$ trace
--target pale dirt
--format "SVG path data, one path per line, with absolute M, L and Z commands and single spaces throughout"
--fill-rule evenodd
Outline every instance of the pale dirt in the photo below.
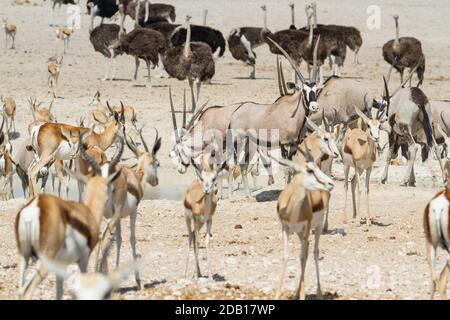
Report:
M 162 196 L 170 200 L 146 200 L 140 205 L 137 229 L 138 252 L 149 259 L 141 272 L 146 289 L 137 292 L 131 279 L 123 283 L 123 288 L 116 298 L 133 299 L 158 298 L 272 298 L 277 281 L 281 254 L 281 228 L 276 216 L 276 192 L 260 194 L 257 199 L 271 199 L 266 202 L 242 199 L 232 202 L 220 201 L 213 225 L 213 237 L 211 243 L 212 269 L 214 277 L 197 281 L 184 280 L 184 265 L 187 240 L 182 204 L 178 199 L 193 175 L 178 176 L 168 158 L 171 142 L 171 125 L 168 100 L 168 85 L 172 86 L 176 101 L 180 102 L 186 83 L 167 78 L 151 80 L 152 87 L 141 87 L 147 83 L 142 65 L 137 83 L 131 80 L 135 60 L 125 55 L 117 59 L 119 81 L 100 82 L 105 70 L 103 57 L 93 51 L 88 39 L 88 16 L 82 15 L 82 27 L 73 36 L 69 53 L 65 56 L 57 92 L 60 98 L 55 101 L 55 112 L 59 121 L 73 123 L 88 112 L 87 103 L 98 88 L 104 97 L 115 103 L 121 100 L 136 107 L 140 124 L 146 124 L 144 131 L 150 142 L 153 137 L 153 125 L 163 135 L 163 145 L 159 155 L 162 166 L 160 176 Z M 371 185 L 371 209 L 376 223 L 370 228 L 359 222 L 341 223 L 344 202 L 341 164 L 334 167 L 335 176 L 339 178 L 331 199 L 330 226 L 332 233 L 321 237 L 320 253 L 321 283 L 327 298 L 350 299 L 428 299 L 428 275 L 422 226 L 422 212 L 427 202 L 440 187 L 438 163 L 432 158 L 426 164 L 417 163 L 417 188 L 399 187 L 406 166 L 391 167 L 389 185 L 378 185 L 383 160 L 377 162 Z M 382 75 L 389 70 L 381 55 L 381 45 L 394 36 L 392 14 L 400 13 L 401 35 L 415 35 L 421 40 L 427 61 L 424 89 L 431 100 L 449 98 L 447 88 L 450 81 L 447 32 L 449 22 L 446 14 L 450 8 L 448 1 L 433 1 L 432 6 L 419 1 L 376 1 L 381 8 L 381 29 L 370 31 L 365 25 L 366 9 L 373 1 L 350 0 L 346 1 L 319 1 L 319 22 L 354 25 L 362 31 L 364 43 L 360 53 L 360 65 L 352 65 L 353 52 L 349 56 L 342 74 L 360 79 L 376 94 L 381 94 Z M 55 53 L 55 29 L 49 26 L 51 9 L 49 2 L 35 1 L 35 5 L 13 5 L 11 1 L 1 0 L 1 14 L 18 26 L 15 50 L 0 49 L 0 94 L 15 96 L 18 106 L 16 123 L 22 135 L 31 118 L 26 100 L 32 96 L 49 103 L 51 99 L 47 86 L 47 58 Z M 258 49 L 257 80 L 246 80 L 249 68 L 232 59 L 228 51 L 216 65 L 216 74 L 212 84 L 203 87 L 201 100 L 217 105 L 249 100 L 268 104 L 278 96 L 275 75 L 275 59 L 264 46 Z M 201 11 L 206 6 L 209 10 L 208 22 L 226 35 L 233 27 L 262 24 L 261 1 L 179 1 L 169 1 L 177 7 L 178 22 L 188 13 L 193 16 L 193 23 L 201 23 Z M 0 299 L 15 299 L 17 294 L 18 271 L 13 227 L 15 214 L 24 202 L 21 198 L 0 203 Z M 283 297 L 290 298 L 297 284 L 299 265 L 299 247 L 297 237 L 291 237 L 290 256 Z M 288 1 L 267 0 L 270 28 L 277 30 L 289 26 Z M 54 276 L 50 276 L 35 293 L 38 299 L 54 298 Z M 315 295 L 315 274 L 312 250 L 310 252 L 306 278 L 308 295 Z M 129 261 L 131 257 L 128 240 L 129 223 L 125 222 L 122 261 Z M 63 24 L 67 16 L 64 8 L 56 10 L 54 22 Z M 297 5 L 297 23 L 304 24 L 303 1 Z M 279 174 L 274 190 L 282 189 L 282 180 Z M 201 265 L 205 269 L 205 251 L 201 250 Z M 398 82 L 398 75 L 393 75 L 393 83 Z M 290 69 L 286 69 L 286 78 L 290 76 Z M 126 26 L 131 29 L 129 18 Z

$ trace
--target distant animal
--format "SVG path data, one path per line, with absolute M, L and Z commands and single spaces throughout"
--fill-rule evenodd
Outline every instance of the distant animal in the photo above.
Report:
M 15 38 L 17 30 L 17 28 L 15 24 L 8 23 L 8 22 L 6 17 L 3 17 L 3 25 L 5 32 L 5 48 L 8 48 L 8 41 L 10 38 L 12 42 L 11 49 L 15 49 Z
M 417 39 L 413 37 L 399 37 L 399 26 L 398 22 L 399 16 L 395 14 L 394 18 L 396 30 L 396 34 L 395 39 L 390 40 L 383 45 L 382 51 L 385 61 L 394 67 L 400 74 L 400 82 L 403 83 L 403 77 L 404 71 L 407 67 L 411 70 L 415 68 L 415 71 L 419 79 L 418 85 L 422 84 L 424 79 L 425 65 L 425 57 L 422 50 L 421 42 Z M 410 86 L 411 84 L 411 77 L 410 79 Z

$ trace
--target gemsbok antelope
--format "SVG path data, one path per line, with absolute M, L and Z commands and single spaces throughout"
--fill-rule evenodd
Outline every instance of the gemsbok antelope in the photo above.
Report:
M 344 224 L 346 221 L 347 198 L 349 170 L 352 166 L 355 170 L 355 174 L 351 181 L 352 191 L 353 213 L 353 218 L 359 217 L 360 201 L 360 179 L 365 170 L 365 183 L 366 207 L 366 223 L 369 227 L 371 224 L 369 197 L 369 188 L 371 172 L 375 161 L 381 129 L 389 132 L 390 128 L 385 125 L 381 120 L 386 109 L 379 109 L 375 115 L 370 118 L 355 107 L 355 111 L 361 118 L 367 127 L 366 132 L 358 128 L 348 129 L 344 137 L 342 144 L 342 151 L 344 167 L 344 176 L 345 202 L 343 216 Z
M 301 268 L 299 277 L 300 281 L 296 293 L 296 298 L 305 299 L 305 286 L 304 279 L 309 247 L 309 237 L 312 229 L 314 232 L 315 239 L 314 248 L 314 254 L 317 277 L 317 297 L 321 298 L 322 294 L 320 285 L 319 266 L 319 240 L 323 227 L 325 210 L 325 205 L 321 200 L 320 192 L 315 194 L 307 191 L 321 191 L 330 192 L 334 187 L 334 183 L 332 179 L 321 171 L 314 161 L 306 145 L 306 152 L 300 151 L 306 159 L 306 162 L 299 164 L 286 159 L 273 159 L 283 165 L 293 170 L 295 174 L 292 180 L 284 189 L 279 196 L 277 204 L 277 211 L 282 227 L 283 249 L 283 258 L 281 264 L 280 277 L 276 292 L 275 298 L 279 299 L 281 294 L 285 271 L 288 260 L 288 247 L 289 235 L 295 232 L 299 237 L 301 244 L 301 252 L 300 256 Z
M 15 233 L 19 254 L 19 298 L 31 299 L 35 290 L 45 278 L 48 272 L 46 267 L 39 259 L 40 255 L 52 260 L 62 261 L 67 264 L 77 262 L 81 271 L 86 273 L 89 257 L 98 241 L 100 226 L 105 212 L 114 211 L 112 200 L 112 188 L 111 183 L 120 175 L 120 171 L 89 177 L 84 176 L 66 169 L 74 178 L 82 180 L 87 186 L 87 195 L 85 203 L 64 200 L 52 195 L 44 194 L 32 198 L 17 214 L 15 224 Z M 25 275 L 30 258 L 37 259 L 37 271 L 25 282 Z M 63 293 L 63 279 L 57 275 L 56 296 L 59 300 Z M 123 151 L 123 139 L 120 148 L 111 161 L 110 168 L 114 167 L 119 161 Z M 78 136 L 81 154 L 90 162 L 95 163 L 95 161 L 87 155 L 81 143 L 82 132 Z
M 200 269 L 198 255 L 200 238 L 199 233 L 202 227 L 206 222 L 206 233 L 205 244 L 206 248 L 208 275 L 211 271 L 210 267 L 209 246 L 209 240 L 211 232 L 212 220 L 217 204 L 217 199 L 215 185 L 216 178 L 220 171 L 224 168 L 226 161 L 216 166 L 212 163 L 213 157 L 202 154 L 200 164 L 196 168 L 199 173 L 199 180 L 193 181 L 186 191 L 183 197 L 183 202 L 185 210 L 185 217 L 188 233 L 188 246 L 186 258 L 185 276 L 187 276 L 191 244 L 193 244 L 195 259 L 195 278 L 202 277 Z

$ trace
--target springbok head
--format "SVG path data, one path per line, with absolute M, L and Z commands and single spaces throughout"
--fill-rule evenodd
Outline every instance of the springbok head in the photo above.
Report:
M 312 128 L 317 136 L 318 140 L 318 144 L 320 151 L 324 154 L 334 158 L 338 158 L 340 154 L 336 142 L 336 138 L 334 130 L 334 125 L 336 121 L 337 117 L 337 112 L 334 108 L 334 118 L 330 123 L 325 116 L 324 111 L 322 111 L 322 116 L 323 128 L 318 126 L 308 117 L 306 119 L 308 126 Z
M 307 145 L 306 146 L 306 152 L 299 149 L 299 152 L 305 157 L 305 162 L 299 164 L 289 160 L 281 158 L 278 159 L 270 155 L 269 156 L 274 160 L 280 164 L 289 168 L 293 170 L 295 174 L 303 174 L 303 184 L 305 188 L 309 190 L 330 191 L 334 188 L 335 185 L 331 177 L 322 172 L 320 168 L 316 165 Z
M 355 111 L 358 116 L 363 120 L 367 127 L 367 131 L 369 135 L 375 142 L 379 142 L 380 136 L 380 129 L 390 133 L 390 126 L 384 120 L 384 115 L 387 108 L 385 107 L 378 109 L 375 116 L 371 111 L 371 107 L 370 109 L 368 105 L 366 99 L 366 95 L 364 98 L 365 106 L 366 110 L 370 111 L 371 116 L 370 118 L 359 109 L 355 105 Z
M 112 293 L 119 288 L 120 283 L 126 279 L 131 274 L 141 267 L 142 263 L 142 259 L 131 262 L 124 265 L 113 271 L 106 273 L 95 272 L 87 273 L 78 272 L 70 274 L 67 271 L 66 265 L 56 261 L 52 261 L 45 257 L 40 257 L 43 263 L 50 272 L 54 272 L 55 274 L 65 280 L 68 285 L 69 290 L 74 299 L 79 300 L 102 300 L 109 299 Z
M 101 94 L 99 90 L 97 90 L 94 96 L 88 104 L 90 106 L 99 106 L 97 105 L 101 103 Z
M 175 112 L 171 90 L 169 86 L 169 94 L 173 128 L 175 141 L 169 156 L 176 164 L 178 172 L 182 174 L 186 173 L 187 169 L 190 165 L 194 156 L 195 150 L 202 150 L 202 137 L 195 136 L 191 134 L 193 130 L 195 121 L 201 114 L 207 104 L 207 102 L 201 106 L 192 117 L 188 123 L 186 117 L 186 95 L 184 92 L 183 107 L 183 119 L 182 126 L 179 130 L 178 127 Z
M 138 160 L 137 170 L 143 174 L 143 180 L 148 183 L 152 186 L 157 186 L 159 182 L 158 178 L 157 171 L 160 165 L 156 155 L 159 150 L 161 146 L 161 137 L 159 137 L 158 131 L 155 127 L 156 136 L 155 134 L 155 140 L 151 149 L 148 146 L 142 135 L 142 127 L 139 131 L 139 134 L 144 151 L 140 151 L 135 143 L 132 138 L 126 135 L 126 142 L 128 147 L 134 154 Z
M 443 112 L 441 112 L 440 116 L 443 124 L 445 128 L 445 131 L 438 123 L 437 128 L 437 129 L 441 135 L 444 139 L 444 141 L 446 152 L 446 160 L 449 161 L 450 161 L 450 131 L 448 126 L 443 116 Z
M 270 38 L 268 38 L 278 49 L 286 58 L 290 63 L 297 75 L 301 83 L 300 87 L 293 83 L 289 83 L 290 88 L 294 88 L 302 92 L 301 97 L 303 99 L 305 107 L 309 113 L 314 113 L 319 110 L 319 106 L 317 102 L 318 95 L 321 88 L 317 83 L 318 78 L 317 55 L 318 46 L 320 39 L 320 35 L 315 44 L 313 55 L 313 74 L 311 79 L 307 80 L 303 77 L 297 65 L 294 61 L 289 55 L 280 45 Z M 283 73 L 281 63 L 277 61 L 278 79 L 279 86 L 281 95 L 286 95 L 287 91 L 285 83 L 284 84 Z
M 54 103 L 53 99 L 50 103 L 48 107 L 42 106 L 42 102 L 37 103 L 36 99 L 29 98 L 28 101 L 33 118 L 34 121 L 43 122 L 56 122 L 56 119 L 52 113 L 53 101 Z
M 203 154 L 199 157 L 198 164 L 194 161 L 193 164 L 199 174 L 199 177 L 202 183 L 204 194 L 211 194 L 214 190 L 215 183 L 216 179 L 220 172 L 224 169 L 226 165 L 226 161 L 223 161 L 220 165 L 215 165 L 214 162 L 215 157 L 212 155 Z

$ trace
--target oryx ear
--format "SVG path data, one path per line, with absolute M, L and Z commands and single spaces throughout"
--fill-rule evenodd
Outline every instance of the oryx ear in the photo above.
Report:
M 310 118 L 306 116 L 306 121 L 308 126 L 314 131 L 318 131 L 319 129 L 319 128 Z
M 448 137 L 447 133 L 446 133 L 440 125 L 441 124 L 437 124 L 437 129 L 439 133 L 440 133 L 443 138 L 444 136 L 444 139 Z
M 359 109 L 355 106 L 354 108 L 356 113 L 366 124 L 368 123 L 370 119 Z
M 295 83 L 291 82 L 287 82 L 287 88 L 291 90 L 299 90 L 299 88 Z

